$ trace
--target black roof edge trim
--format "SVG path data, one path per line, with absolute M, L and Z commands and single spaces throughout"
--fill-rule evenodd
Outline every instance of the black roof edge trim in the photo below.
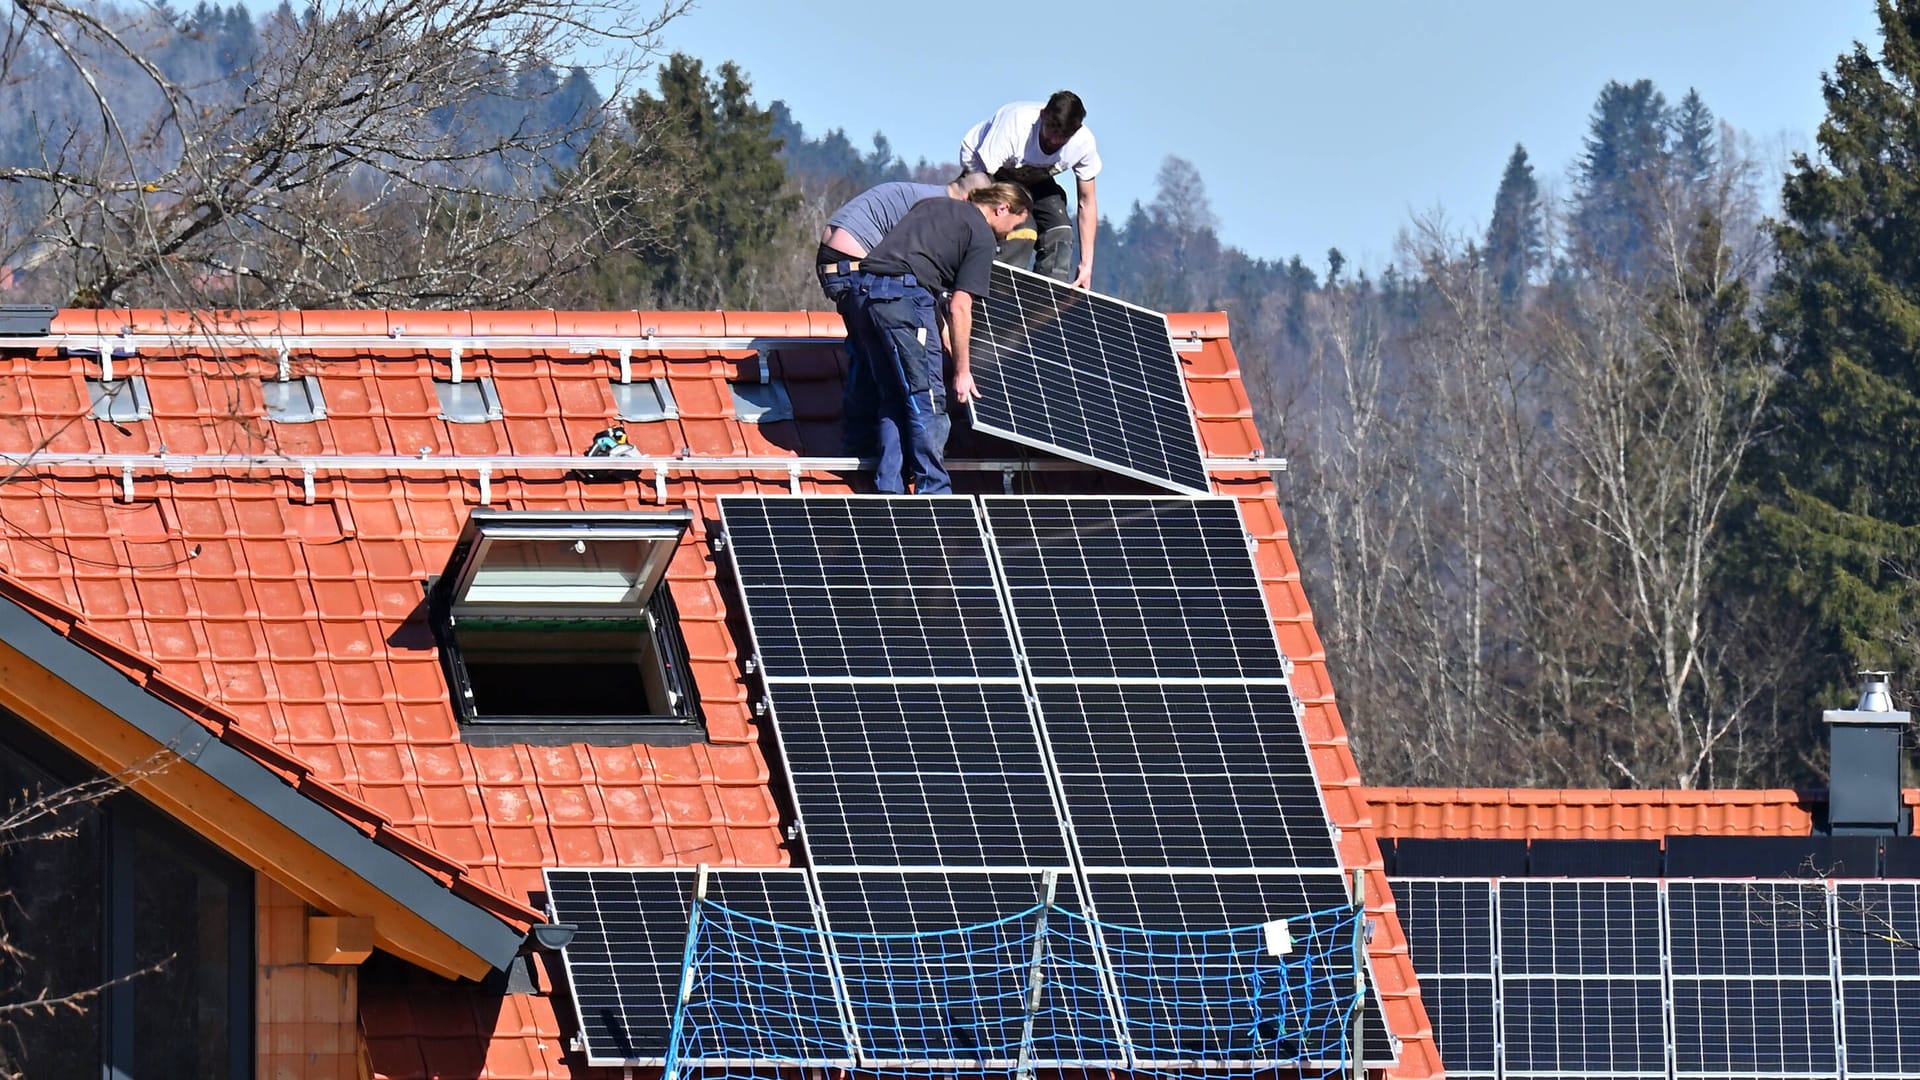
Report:
M 104 708 L 178 754 L 185 761 L 304 838 L 360 878 L 415 913 L 500 971 L 507 967 L 526 935 L 489 911 L 457 895 L 415 863 L 381 845 L 329 809 L 301 794 L 260 762 L 214 737 L 199 721 L 134 684 L 122 671 L 51 628 L 9 597 L 0 597 L 0 639 Z

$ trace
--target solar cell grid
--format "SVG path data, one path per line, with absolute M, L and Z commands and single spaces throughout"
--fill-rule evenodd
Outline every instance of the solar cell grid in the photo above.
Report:
M 600 1063 L 655 1061 L 665 1054 L 681 978 L 696 875 L 692 870 L 549 870 L 545 872 L 549 901 L 556 920 L 579 927 L 565 951 L 565 968 L 591 1062 Z M 707 980 L 728 981 L 720 996 L 732 1000 L 761 1000 L 791 1017 L 791 1023 L 758 1032 L 759 1050 L 769 1058 L 792 1060 L 843 1060 L 850 1054 L 837 1023 L 837 999 L 802 870 L 722 870 L 709 872 L 708 899 L 742 914 L 797 929 L 764 929 L 766 947 L 781 954 L 781 965 L 747 972 L 717 968 L 706 973 Z
M 1655 882 L 1508 879 L 1500 883 L 1498 904 L 1501 959 L 1505 973 L 1569 975 L 1659 975 L 1661 970 L 1661 931 L 1658 890 Z
M 1072 683 L 1039 685 L 1038 700 L 1081 855 L 1089 867 L 1199 867 L 1222 868 L 1338 867 L 1338 861 L 1290 694 L 1277 684 L 1152 685 Z
M 1423 974 L 1420 980 L 1420 993 L 1448 1076 L 1494 1075 L 1498 1067 L 1497 1016 L 1493 979 L 1489 976 L 1469 978 L 1444 976 L 1430 977 Z
M 1888 882 L 1838 883 L 1834 896 L 1840 972 L 1844 975 L 1899 976 L 1920 979 L 1920 882 Z M 1912 988 L 1920 993 L 1920 983 Z
M 1671 958 L 1674 975 L 1809 975 L 1826 978 L 1830 971 L 1827 892 L 1821 884 L 1777 880 L 1740 882 L 1672 881 L 1668 890 Z
M 1833 1076 L 1838 1068 L 1831 982 L 1825 979 L 1675 979 L 1673 987 L 1674 1045 L 1677 1074 Z
M 1026 1015 L 1025 1005 L 1045 891 L 1041 873 L 848 872 L 822 871 L 817 876 L 826 923 L 835 932 L 831 942 L 847 986 L 856 1039 L 869 1059 L 906 1062 L 1007 1062 L 1016 1057 Z M 1092 943 L 1084 937 L 1063 939 L 1054 924 L 1041 1009 L 1034 1037 L 1042 1052 L 1116 1047 L 1118 1042 L 1101 990 Z M 1059 872 L 1054 902 L 1070 911 L 1079 908 L 1070 874 Z
M 1920 1076 L 1920 983 L 1899 979 L 1842 979 L 1846 1066 L 1848 1076 Z
M 1180 957 L 1159 954 L 1152 938 L 1103 933 L 1131 1039 L 1138 1054 L 1150 1060 L 1210 1060 L 1244 1056 L 1244 1040 L 1283 1013 L 1286 1030 L 1318 1033 L 1289 1047 L 1301 1060 L 1320 1060 L 1332 1054 L 1341 1019 L 1330 1011 L 1331 983 L 1308 992 L 1282 994 L 1265 1017 L 1249 1007 L 1245 989 L 1258 974 L 1247 966 L 1248 954 L 1263 954 L 1261 925 L 1287 919 L 1298 951 L 1288 959 L 1315 958 L 1314 968 L 1331 981 L 1334 972 L 1351 972 L 1351 943 L 1342 935 L 1325 933 L 1349 903 L 1339 874 L 1087 873 L 1087 886 L 1093 914 L 1102 924 L 1191 934 L 1232 929 L 1242 933 L 1177 939 Z M 1367 1053 L 1377 1061 L 1392 1057 L 1392 1047 L 1374 999 L 1366 1015 Z M 1170 969 L 1183 976 L 1175 985 L 1164 981 Z
M 938 683 L 816 683 L 779 685 L 773 693 L 781 744 L 813 861 L 818 865 L 1039 867 L 1067 864 L 1069 855 L 1024 691 L 1018 684 Z
M 807 499 L 722 497 L 720 505 L 732 558 L 746 600 L 757 653 L 767 678 L 889 677 L 1017 678 L 1018 674 L 992 570 L 972 500 L 965 498 L 812 497 Z
M 1393 884 L 1399 915 L 1416 971 L 1423 979 L 1429 975 L 1462 974 L 1491 975 L 1494 969 L 1492 883 L 1486 880 L 1397 879 Z
M 1594 1076 L 1604 1074 L 1665 1075 L 1666 1063 L 1662 986 L 1659 978 L 1622 979 L 1506 978 L 1501 984 L 1506 1075 Z
M 989 497 L 985 502 L 1023 651 L 1036 680 L 1128 678 L 1279 679 L 1283 664 L 1235 505 L 1229 500 Z
M 989 295 L 975 305 L 971 342 L 972 372 L 981 392 L 969 411 L 974 428 L 1186 492 L 1207 493 L 1209 486 L 1177 357 L 1164 316 L 996 263 Z

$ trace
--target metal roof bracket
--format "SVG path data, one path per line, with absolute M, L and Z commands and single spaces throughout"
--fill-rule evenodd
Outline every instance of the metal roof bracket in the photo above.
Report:
M 101 364 L 101 382 L 110 384 L 114 381 L 113 358 L 114 347 L 111 340 L 102 336 L 97 343 Z
M 305 505 L 311 505 L 315 504 L 315 482 L 316 468 L 312 465 L 308 465 L 303 468 L 303 490 Z
M 619 380 L 620 384 L 629 384 L 632 380 L 631 366 L 632 360 L 632 347 L 627 345 L 621 345 L 618 354 L 618 359 L 620 375 Z
M 492 469 L 488 466 L 481 466 L 477 471 L 481 505 L 486 506 L 491 504 L 491 475 Z
M 655 499 L 656 503 L 664 505 L 668 500 L 668 484 L 667 480 L 668 466 L 663 462 L 654 471 L 654 477 Z
M 771 383 L 769 351 L 768 347 L 762 346 L 756 350 L 757 355 L 759 376 L 758 381 L 763 385 Z
M 134 465 L 130 463 L 122 466 L 122 498 L 124 502 L 131 504 L 135 501 L 134 480 Z
M 282 344 L 277 351 L 277 379 L 281 382 L 290 381 L 291 375 L 290 350 Z
M 450 346 L 451 383 L 458 384 L 462 382 L 462 350 L 459 345 Z
M 802 468 L 797 464 L 789 465 L 789 478 L 790 494 L 798 496 L 803 494 L 802 479 Z
M 1011 465 L 1002 469 L 1003 494 L 1010 495 L 1015 495 L 1015 475 L 1016 471 Z

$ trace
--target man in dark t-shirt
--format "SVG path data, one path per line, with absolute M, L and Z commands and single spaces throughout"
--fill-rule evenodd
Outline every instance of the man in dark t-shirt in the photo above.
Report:
M 934 198 L 915 204 L 863 261 L 852 276 L 853 314 L 848 335 L 859 335 L 861 351 L 872 360 L 860 377 L 871 379 L 869 398 L 877 403 L 880 451 L 875 483 L 880 492 L 904 493 L 910 480 L 916 493 L 937 494 L 952 491 L 944 463 L 944 448 L 950 426 L 946 408 L 945 358 L 941 342 L 940 315 L 944 313 L 951 334 L 954 399 L 965 404 L 975 396 L 969 353 L 973 301 L 988 292 L 996 242 L 1026 221 L 1030 206 L 1025 191 L 1013 184 L 996 183 L 972 192 L 966 201 Z

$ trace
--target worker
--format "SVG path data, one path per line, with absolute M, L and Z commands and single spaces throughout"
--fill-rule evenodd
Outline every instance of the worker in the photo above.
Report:
M 877 403 L 867 391 L 873 383 L 863 372 L 866 362 L 853 331 L 850 276 L 870 249 L 878 244 L 915 203 L 934 197 L 966 198 L 956 181 L 945 185 L 893 182 L 873 186 L 842 206 L 829 218 L 821 238 L 816 260 L 821 289 L 849 327 L 846 342 L 849 372 L 843 384 L 843 453 L 859 457 L 870 457 L 878 453 L 878 424 Z
M 1019 185 L 995 183 L 971 192 L 966 201 L 935 198 L 916 203 L 850 275 L 852 317 L 848 329 L 869 361 L 861 374 L 878 406 L 879 461 L 874 482 L 881 493 L 904 494 L 909 480 L 918 494 L 940 494 L 952 491 L 943 456 L 949 428 L 941 313 L 949 325 L 953 368 L 953 399 L 964 404 L 974 399 L 975 389 L 970 367 L 969 342 L 974 300 L 987 294 L 995 245 L 1028 219 L 1030 203 Z
M 1023 186 L 1030 199 L 1035 237 L 1016 238 L 1001 245 L 1000 261 L 1026 269 L 1028 258 L 1034 258 L 1034 271 L 1083 289 L 1090 287 L 1098 220 L 1095 180 L 1102 168 L 1093 133 L 1082 124 L 1087 112 L 1080 98 L 1071 91 L 1059 90 L 1044 103 L 1021 102 L 1004 105 L 991 118 L 972 127 L 962 138 L 960 149 L 961 175 L 957 183 L 965 190 L 974 190 L 991 182 L 1012 182 Z M 1073 227 L 1068 218 L 1065 193 L 1054 176 L 1071 168 L 1075 179 L 1079 243 L 1078 267 L 1074 265 Z

